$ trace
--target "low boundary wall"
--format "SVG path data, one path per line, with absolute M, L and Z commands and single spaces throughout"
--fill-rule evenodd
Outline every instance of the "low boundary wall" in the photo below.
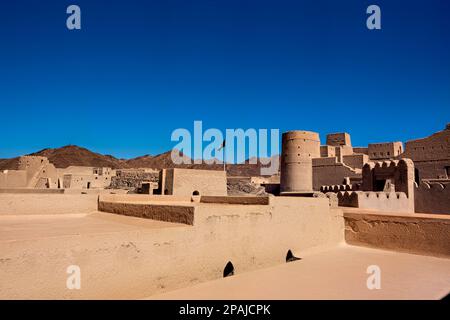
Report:
M 149 204 L 125 202 L 115 202 L 99 201 L 98 208 L 99 211 L 143 218 L 151 219 L 155 220 L 193 225 L 194 223 L 194 216 L 195 208 L 194 206 L 174 205 L 170 205 L 149 203 Z
M 269 197 L 244 196 L 243 196 L 201 196 L 200 202 L 203 203 L 232 204 L 253 205 L 269 205 L 270 201 Z
M 345 238 L 347 243 L 354 245 L 367 246 L 372 247 L 418 254 L 450 257 L 450 243 L 449 239 L 450 231 L 450 216 L 429 214 L 381 214 L 377 212 L 372 213 L 358 209 L 348 209 L 344 209 L 345 231 Z
M 63 189 L 51 189 L 47 188 L 47 189 L 27 188 L 8 188 L 4 189 L 0 188 L 0 193 L 19 194 L 62 194 L 66 191 Z
M 450 214 L 450 183 L 438 183 L 430 182 L 432 183 L 421 182 L 417 187 L 416 183 L 414 192 L 415 198 L 415 211 L 421 213 L 446 214 Z
M 327 198 L 273 197 L 271 205 L 244 205 L 234 204 L 220 205 L 212 203 L 173 203 L 173 206 L 195 206 L 195 225 L 164 224 L 158 221 L 151 228 L 151 222 L 102 214 L 98 216 L 74 218 L 65 222 L 66 234 L 56 237 L 46 236 L 16 241 L 0 241 L 0 261 L 3 261 L 0 274 L 0 298 L 30 299 L 105 298 L 139 298 L 223 277 L 224 268 L 231 262 L 237 274 L 284 263 L 289 249 L 301 258 L 305 250 L 320 250 L 338 245 L 344 240 L 344 223 L 341 209 L 330 209 Z M 67 268 L 71 265 L 78 265 L 82 271 L 82 290 L 66 290 Z M 116 231 L 80 233 L 80 226 L 89 229 L 103 225 L 107 222 L 115 224 Z M 170 205 L 170 203 L 145 201 L 138 204 L 150 204 L 155 207 Z M 104 198 L 121 198 L 121 195 L 105 195 Z M 128 228 L 133 223 L 140 228 Z M 141 200 L 149 197 L 130 197 Z M 129 203 L 122 201 L 124 209 Z
M 25 194 L 13 193 L 0 193 L 0 215 L 44 215 L 53 214 L 57 215 L 62 214 L 71 214 L 88 213 L 97 211 L 97 195 L 83 194 L 53 194 L 29 193 Z

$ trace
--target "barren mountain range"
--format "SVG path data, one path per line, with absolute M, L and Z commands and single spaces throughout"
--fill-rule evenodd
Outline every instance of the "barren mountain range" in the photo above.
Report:
M 81 166 L 104 167 L 110 167 L 114 169 L 135 168 L 152 168 L 157 169 L 178 167 L 179 168 L 192 168 L 199 169 L 222 170 L 223 164 L 209 164 L 205 163 L 199 164 L 186 164 L 176 165 L 172 162 L 171 155 L 171 151 L 166 152 L 155 156 L 146 155 L 130 159 L 119 159 L 111 155 L 104 155 L 93 152 L 85 148 L 73 145 L 69 145 L 58 148 L 49 148 L 30 154 L 36 156 L 45 156 L 58 168 L 65 168 L 69 166 Z M 227 164 L 227 174 L 234 176 L 256 176 L 260 174 L 261 163 L 249 164 L 248 159 L 245 163 L 239 164 Z M 18 157 L 9 159 L 0 159 L 0 170 L 14 170 L 18 169 Z M 188 158 L 186 155 L 182 157 Z

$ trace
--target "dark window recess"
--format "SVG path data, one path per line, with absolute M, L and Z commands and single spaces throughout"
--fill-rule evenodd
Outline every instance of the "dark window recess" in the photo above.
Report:
M 301 258 L 294 256 L 291 250 L 288 250 L 288 251 L 286 255 L 286 262 L 289 262 L 301 260 Z
M 228 277 L 234 275 L 234 267 L 233 265 L 229 260 L 225 267 L 223 271 L 223 277 Z
M 420 182 L 420 176 L 419 171 L 416 167 L 414 170 L 414 180 L 419 186 Z
M 374 191 L 383 191 L 384 189 L 385 183 L 386 185 L 386 180 L 375 180 L 374 183 Z

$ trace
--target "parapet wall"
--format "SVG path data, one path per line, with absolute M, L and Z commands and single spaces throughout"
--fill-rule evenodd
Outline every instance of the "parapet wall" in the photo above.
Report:
M 144 203 L 122 202 L 115 202 L 99 201 L 98 210 L 100 211 L 124 215 L 169 222 L 180 223 L 191 225 L 194 225 L 194 217 L 195 207 L 191 205 L 179 205 Z
M 351 207 L 376 210 L 383 212 L 414 212 L 414 208 L 411 206 L 411 202 L 404 192 L 383 192 L 345 191 L 338 192 L 338 200 L 339 206 L 346 207 Z
M 200 200 L 201 203 L 206 203 L 227 204 L 231 204 L 252 205 L 269 205 L 270 201 L 270 197 L 264 196 L 202 196 Z
M 8 188 L 6 189 L 0 189 L 0 193 L 9 194 L 61 194 L 65 193 L 65 189 L 42 189 L 22 188 Z
M 99 201 L 112 202 L 153 202 L 157 201 L 164 202 L 191 202 L 191 196 L 185 196 L 163 195 L 157 195 L 135 194 L 103 194 L 99 196 Z
M 390 214 L 370 213 L 357 209 L 344 209 L 345 229 L 345 236 L 346 242 L 353 245 L 364 246 L 425 255 L 441 256 L 450 257 L 450 243 L 449 239 L 450 229 L 450 217 L 445 215 L 421 214 Z
M 359 190 L 359 184 L 351 184 L 347 185 L 343 184 L 341 185 L 321 186 L 320 189 L 321 192 L 325 193 L 332 192 L 337 193 L 341 191 L 355 191 Z
M 84 214 L 97 211 L 97 195 L 83 194 L 22 194 L 0 193 L 0 215 L 48 215 L 53 214 L 57 215 L 64 214 Z
M 26 188 L 27 186 L 27 172 L 23 170 L 5 170 L 4 172 L 0 172 L 0 189 L 17 188 Z
M 4 260 L 0 279 L 7 289 L 0 292 L 0 297 L 31 298 L 51 299 L 56 298 L 139 298 L 216 279 L 222 278 L 225 266 L 231 261 L 237 275 L 250 271 L 286 263 L 286 255 L 290 249 L 301 257 L 305 250 L 323 250 L 335 246 L 344 241 L 344 223 L 341 209 L 330 209 L 328 198 L 274 197 L 272 205 L 254 205 L 195 203 L 194 225 L 166 224 L 159 222 L 153 224 L 148 220 L 143 221 L 139 229 L 129 229 L 127 225 L 141 221 L 123 219 L 112 215 L 106 218 L 123 231 L 78 233 L 77 229 L 68 229 L 68 234 L 60 237 L 47 237 L 0 243 L 0 259 Z M 66 270 L 68 265 L 78 265 L 82 271 L 82 290 L 67 290 L 66 284 L 67 276 Z M 90 227 L 87 217 L 78 224 Z M 98 217 L 89 220 L 97 226 L 101 221 Z M 107 198 L 125 199 L 120 195 L 104 196 Z M 21 290 L 25 286 L 30 290 Z
M 448 214 L 450 214 L 450 183 L 431 183 L 421 182 L 419 185 L 415 184 L 415 211 L 421 213 Z

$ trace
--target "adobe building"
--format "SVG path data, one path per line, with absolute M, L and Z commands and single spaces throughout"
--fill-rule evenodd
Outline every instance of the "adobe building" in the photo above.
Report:
M 362 183 L 359 185 L 338 185 L 322 186 L 321 191 L 325 193 L 331 192 L 337 193 L 338 199 L 338 205 L 344 207 L 356 207 L 356 208 L 377 210 L 383 212 L 415 212 L 415 192 L 416 188 L 414 180 L 414 163 L 409 159 L 396 160 L 377 162 L 370 162 L 364 165 L 362 172 Z
M 186 185 L 180 185 L 186 195 L 104 194 L 98 195 L 34 195 L 28 198 L 21 195 L 0 195 L 1 214 L 13 216 L 0 220 L 0 229 L 5 230 L 0 238 L 0 258 L 3 263 L 0 275 L 0 298 L 28 299 L 32 298 L 51 299 L 142 298 L 196 285 L 236 274 L 242 276 L 284 266 L 286 276 L 277 281 L 290 282 L 300 276 L 312 279 L 305 291 L 320 293 L 326 298 L 329 292 L 353 291 L 355 297 L 362 293 L 378 292 L 380 299 L 391 297 L 393 291 L 398 299 L 408 297 L 410 285 L 417 283 L 432 289 L 427 297 L 440 298 L 448 293 L 450 282 L 443 282 L 447 277 L 450 264 L 450 217 L 394 211 L 384 214 L 382 208 L 368 210 L 364 207 L 333 207 L 327 197 L 253 196 L 214 196 L 200 195 L 197 202 Z M 364 167 L 368 189 L 380 189 L 380 180 L 385 180 L 382 192 L 399 188 L 398 193 L 405 196 L 410 191 L 411 167 L 408 161 L 402 160 L 395 163 L 381 163 L 377 166 Z M 383 290 L 366 290 L 367 265 L 383 265 Z M 67 290 L 67 267 L 71 265 L 79 266 L 83 273 L 82 290 Z M 331 281 L 332 288 L 317 286 L 317 281 L 338 268 L 346 278 L 343 284 Z M 198 170 L 174 171 L 172 177 L 186 182 L 205 179 Z M 390 203 L 382 196 L 376 200 L 377 191 L 367 191 L 370 195 L 365 203 Z M 399 271 L 405 264 L 412 265 L 411 277 L 404 279 Z M 294 273 L 291 268 L 296 265 L 306 267 Z M 270 292 L 279 292 L 279 286 L 274 285 Z M 363 283 L 361 290 L 350 284 Z M 405 186 L 403 179 L 406 174 L 409 179 Z M 354 274 L 363 274 L 362 282 Z M 267 280 L 263 277 L 258 279 L 262 284 Z M 83 215 L 67 214 L 75 211 Z M 393 280 L 395 287 L 389 287 Z
M 363 148 L 352 148 L 350 134 L 343 132 L 345 133 L 336 133 L 328 134 L 326 140 L 328 144 L 320 146 L 320 157 L 315 158 L 312 160 L 313 172 L 313 189 L 316 191 L 320 190 L 321 186 L 328 185 L 339 185 L 344 184 L 345 181 L 351 181 L 351 183 L 359 183 L 362 178 L 362 168 L 369 160 L 367 154 L 359 151 L 364 151 Z
M 157 182 L 147 181 L 142 181 L 140 184 L 140 186 L 137 191 L 141 194 L 148 194 L 150 195 L 155 193 L 155 190 L 157 190 L 159 186 Z
M 353 184 L 361 182 L 362 174 L 361 168 L 353 168 L 349 166 L 342 162 L 337 161 L 336 157 L 324 157 L 322 158 L 315 158 L 312 163 L 313 167 L 313 182 L 314 190 L 316 191 L 320 190 L 321 186 L 328 185 L 340 185 L 345 183 L 345 181 L 350 180 Z
M 405 152 L 399 157 L 412 159 L 414 161 L 416 172 L 416 182 L 418 183 L 425 178 L 426 180 L 433 179 L 450 179 L 450 124 L 447 124 L 445 129 L 435 133 L 428 137 L 409 141 L 405 145 Z
M 47 189 L 58 188 L 58 182 L 57 171 L 55 167 L 46 157 L 36 156 L 23 156 L 19 158 L 18 170 L 5 170 L 0 173 L 0 189 L 27 189 L 31 188 L 40 189 Z
M 225 171 L 189 169 L 173 168 L 168 169 L 164 169 L 160 171 L 159 188 L 159 193 L 163 195 L 186 196 L 199 195 L 222 196 L 227 196 L 227 184 L 226 173 Z
M 368 154 L 370 160 L 378 160 L 393 159 L 399 156 L 403 151 L 403 146 L 402 142 L 396 141 L 398 142 L 375 143 L 368 144 Z
M 0 188 L 4 192 L 11 189 L 15 190 L 16 192 L 20 190 L 55 189 L 103 189 L 108 187 L 111 183 L 111 179 L 115 174 L 115 170 L 105 167 L 94 167 L 72 166 L 63 169 L 55 167 L 46 157 L 38 156 L 23 156 L 19 158 L 18 170 L 5 170 L 0 173 Z
M 145 193 L 152 194 L 155 189 L 158 189 L 158 185 L 160 170 L 145 168 L 133 168 L 129 169 L 119 169 L 115 170 L 115 174 L 112 178 L 111 185 L 108 187 L 111 189 L 122 189 L 127 190 L 132 192 Z
M 326 141 L 326 145 L 331 146 L 351 146 L 351 141 L 350 136 L 348 133 L 344 132 L 345 133 L 331 133 L 327 135 Z
M 414 163 L 408 159 L 368 162 L 362 166 L 360 190 L 354 191 L 347 178 L 345 186 L 331 185 L 332 196 L 314 193 L 317 197 L 293 197 L 313 190 L 313 159 L 330 159 L 334 157 L 320 158 L 320 140 L 315 132 L 292 131 L 283 134 L 281 182 L 287 196 L 227 196 L 226 175 L 225 171 L 181 169 L 165 169 L 161 171 L 160 195 L 140 194 L 31 194 L 0 194 L 1 214 L 9 217 L 0 220 L 0 260 L 2 264 L 0 275 L 0 299 L 99 299 L 142 298 L 196 285 L 210 286 L 233 274 L 243 274 L 239 277 L 226 279 L 227 283 L 244 278 L 245 273 L 260 275 L 266 270 L 280 268 L 284 277 L 272 276 L 276 281 L 270 292 L 292 296 L 279 288 L 281 281 L 284 288 L 295 279 L 303 278 L 303 287 L 308 299 L 319 293 L 322 298 L 341 297 L 342 292 L 353 292 L 356 298 L 408 298 L 427 290 L 425 297 L 439 299 L 450 293 L 450 216 L 413 213 L 417 189 L 414 184 Z M 383 267 L 383 290 L 366 290 L 367 268 L 371 264 Z M 67 290 L 67 266 L 79 266 L 82 271 L 82 290 Z M 337 271 L 346 281 L 328 281 L 329 286 L 317 286 L 317 281 Z M 242 286 L 239 291 L 256 288 L 255 299 L 262 291 L 254 283 L 270 281 L 270 277 L 258 277 L 250 285 Z M 410 268 L 408 273 L 400 272 L 406 264 Z M 340 206 L 332 205 L 335 198 Z
M 309 194 L 313 194 L 313 180 L 312 159 L 315 158 L 320 157 L 320 139 L 318 133 L 307 131 L 289 131 L 282 134 L 282 152 L 281 161 L 280 184 L 280 191 L 282 195 L 288 193 Z
M 334 133 L 327 135 L 327 145 L 320 145 L 320 140 L 318 134 L 305 131 L 291 131 L 283 134 L 282 145 L 280 189 L 282 195 L 288 192 L 309 194 L 320 190 L 321 186 L 328 185 L 340 185 L 345 183 L 354 184 L 361 183 L 362 177 L 362 168 L 369 160 L 367 154 L 354 152 L 349 133 Z
M 109 187 L 112 179 L 115 175 L 115 171 L 110 168 L 106 167 L 94 167 L 74 166 L 70 166 L 63 169 L 57 169 L 58 175 L 59 180 L 62 181 L 61 187 L 65 189 L 103 189 Z
M 343 157 L 345 156 L 352 155 L 354 152 L 351 143 L 350 136 L 349 134 L 344 132 L 345 133 L 332 133 L 327 135 L 327 146 L 331 146 L 334 147 L 334 155 L 330 154 L 326 156 L 328 157 L 333 156 L 336 156 L 338 162 L 343 162 Z

